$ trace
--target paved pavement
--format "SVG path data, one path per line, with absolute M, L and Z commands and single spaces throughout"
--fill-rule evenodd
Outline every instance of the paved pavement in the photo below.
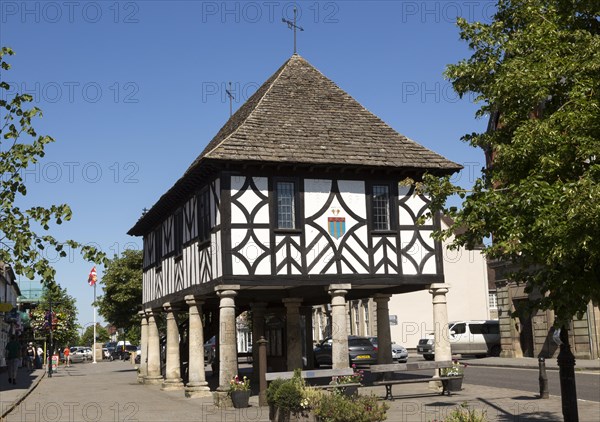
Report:
M 138 421 L 142 422 L 185 421 L 268 421 L 268 408 L 258 406 L 258 398 L 255 394 L 250 401 L 251 407 L 244 409 L 219 409 L 214 407 L 210 398 L 196 399 L 186 399 L 181 391 L 169 392 L 160 391 L 159 386 L 138 385 L 136 369 L 126 362 L 107 362 L 76 364 L 69 368 L 62 368 L 50 379 L 41 369 L 30 373 L 21 368 L 16 387 L 7 384 L 6 373 L 0 374 L 0 406 L 3 416 L 1 422 L 72 422 L 76 421 L 113 422 Z M 388 421 L 396 422 L 413 421 L 441 421 L 455 407 L 465 402 L 472 408 L 480 411 L 485 410 L 489 421 L 562 421 L 561 402 L 560 397 L 552 396 L 546 400 L 537 399 L 537 395 L 518 390 L 470 385 L 466 379 L 462 390 L 449 397 L 436 394 L 429 390 L 427 384 L 407 384 L 394 386 L 394 400 L 389 402 Z M 600 422 L 600 405 L 596 402 L 578 401 L 580 422 Z M 499 366 L 503 363 L 523 367 L 526 362 L 537 367 L 537 360 L 513 362 L 498 358 L 477 359 L 477 364 Z M 380 397 L 385 395 L 383 387 L 363 387 L 360 394 L 374 393 Z M 578 367 L 589 369 L 599 368 L 599 362 L 587 362 L 579 361 Z M 214 378 L 208 378 L 214 384 Z

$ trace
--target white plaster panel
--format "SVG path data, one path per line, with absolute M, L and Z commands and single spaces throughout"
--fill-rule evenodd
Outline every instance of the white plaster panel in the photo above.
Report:
M 366 209 L 365 184 L 363 181 L 353 181 L 339 180 L 337 183 L 343 200 L 350 209 L 361 218 L 366 218 L 367 214 Z
M 221 230 L 211 234 L 211 249 L 212 271 L 213 279 L 215 279 L 222 276 L 221 248 Z
M 307 252 L 307 264 L 308 266 L 312 265 L 315 261 L 316 257 L 327 247 L 328 243 L 324 238 L 321 238 L 315 245 L 313 249 L 312 249 Z M 309 274 L 319 274 L 323 268 L 326 263 L 331 259 L 332 253 L 330 248 L 316 263 L 313 268 L 309 272 Z
M 251 223 L 247 221 L 246 217 L 238 205 L 233 202 L 231 202 L 231 223 L 234 224 L 246 224 Z
M 305 179 L 304 184 L 304 191 L 305 189 L 304 199 L 305 217 L 308 218 L 314 216 L 326 202 L 330 194 L 332 184 L 331 180 L 321 179 Z

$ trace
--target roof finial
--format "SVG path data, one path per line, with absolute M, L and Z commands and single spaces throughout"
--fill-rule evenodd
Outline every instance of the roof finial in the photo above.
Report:
M 231 87 L 233 83 L 229 82 L 229 89 L 230 90 L 226 89 L 226 94 L 228 95 L 229 99 L 229 104 L 230 114 L 230 118 L 232 115 L 232 101 L 234 98 L 233 94 L 231 93 L 232 89 Z
M 298 53 L 297 52 L 296 45 L 296 29 L 299 29 L 300 31 L 304 31 L 304 29 L 296 24 L 297 13 L 297 9 L 298 8 L 294 7 L 294 18 L 293 22 L 288 20 L 284 18 L 282 18 L 282 22 L 286 23 L 289 29 L 293 29 L 294 35 L 294 54 Z

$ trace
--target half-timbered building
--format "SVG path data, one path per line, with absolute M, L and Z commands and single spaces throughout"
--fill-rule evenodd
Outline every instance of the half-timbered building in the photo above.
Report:
M 430 289 L 438 319 L 444 326 L 445 292 L 441 246 L 429 236 L 440 225 L 437 217 L 419 225 L 417 220 L 426 212 L 429 200 L 398 183 L 408 177 L 418 180 L 426 171 L 440 176 L 458 171 L 461 167 L 402 135 L 371 113 L 296 53 L 286 61 L 226 123 L 176 183 L 137 222 L 128 234 L 144 238 L 142 343 L 144 360 L 140 377 L 145 382 L 163 382 L 163 388 L 183 388 L 179 362 L 179 338 L 186 337 L 190 351 L 186 395 L 193 396 L 207 393 L 201 345 L 210 332 L 218 336 L 219 389 L 226 389 L 237 368 L 235 317 L 245 310 L 252 310 L 252 333 L 255 341 L 264 336 L 269 342 L 268 367 L 276 369 L 291 369 L 311 363 L 312 333 L 311 306 L 330 303 L 333 325 L 333 367 L 348 366 L 345 301 L 373 297 L 377 304 L 380 362 L 391 360 L 390 333 L 387 303 L 391 294 Z M 160 373 L 157 313 L 165 313 L 167 322 L 167 360 L 164 378 Z M 176 314 L 188 320 L 185 336 L 175 318 Z

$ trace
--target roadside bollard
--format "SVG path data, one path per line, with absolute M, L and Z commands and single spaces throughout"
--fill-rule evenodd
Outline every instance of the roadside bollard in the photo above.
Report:
M 539 366 L 539 377 L 540 399 L 549 399 L 548 382 L 548 378 L 546 373 L 545 360 L 542 356 L 538 358 Z

